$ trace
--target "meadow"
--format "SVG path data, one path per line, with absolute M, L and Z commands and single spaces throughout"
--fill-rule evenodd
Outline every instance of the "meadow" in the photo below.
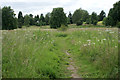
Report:
M 82 78 L 118 78 L 118 28 L 114 28 L 96 27 L 85 28 L 81 27 L 77 28 L 73 25 L 68 26 L 71 27 L 66 30 L 67 31 L 62 31 L 55 29 L 49 29 L 49 26 L 37 27 L 33 26 L 28 28 L 17 29 L 13 30 L 3 30 L 2 33 L 2 77 L 5 78 L 46 78 L 50 79 L 61 78 L 72 78 L 71 74 L 74 72 L 67 68 L 71 65 L 70 62 L 70 58 L 72 58 L 72 62 L 74 62 L 74 67 L 76 67 L 76 74 L 77 74 Z M 70 54 L 68 55 L 66 54 L 66 50 Z

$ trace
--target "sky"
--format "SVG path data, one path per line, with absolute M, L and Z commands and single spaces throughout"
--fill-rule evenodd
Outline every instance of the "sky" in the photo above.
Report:
M 34 16 L 38 14 L 39 16 L 42 12 L 45 16 L 46 13 L 51 12 L 52 12 L 53 8 L 59 7 L 63 7 L 64 8 L 64 12 L 68 15 L 69 11 L 70 12 L 73 14 L 75 10 L 81 8 L 88 11 L 90 15 L 93 11 L 96 12 L 98 14 L 102 11 L 100 10 L 104 10 L 106 13 L 107 15 L 110 9 L 111 8 L 114 6 L 112 5 L 118 1 L 119 0 L 0 0 L 0 6 L 2 7 L 7 6 L 11 6 L 11 8 L 15 11 L 16 17 L 19 11 L 22 11 L 23 15 L 28 14 L 33 14 Z

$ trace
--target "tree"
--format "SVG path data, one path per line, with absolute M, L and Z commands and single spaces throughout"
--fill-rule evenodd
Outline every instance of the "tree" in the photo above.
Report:
M 15 15 L 13 9 L 12 10 L 10 6 L 8 7 L 6 6 L 2 8 L 2 29 L 9 30 L 18 28 L 17 27 L 17 18 L 15 18 Z
M 107 16 L 106 20 L 104 20 L 105 25 L 108 26 L 116 26 L 120 21 L 120 1 L 116 2 L 113 6 L 114 7 L 110 9 L 108 14 L 108 18 Z
M 21 28 L 22 28 L 22 27 L 24 23 L 24 21 L 23 16 L 21 11 L 19 11 L 18 16 L 18 27 Z
M 32 25 L 36 24 L 34 22 L 33 15 L 31 14 L 29 14 L 30 19 L 30 23 L 28 24 Z
M 2 10 L 0 6 L 0 30 L 2 30 Z
M 100 14 L 99 15 L 99 21 L 101 21 L 106 17 L 106 13 L 102 10 Z
M 68 24 L 73 24 L 72 17 L 71 11 L 70 13 L 69 11 L 68 20 Z
M 49 25 L 50 17 L 50 13 L 47 13 L 45 17 L 46 26 L 47 25 Z
M 39 15 L 38 15 L 34 17 L 34 24 L 37 26 L 39 26 Z
M 62 26 L 60 25 L 65 25 L 66 27 L 67 23 L 67 18 L 65 13 L 64 12 L 63 8 L 54 8 L 51 14 L 50 23 L 50 27 L 53 28 L 58 28 Z
M 76 25 L 78 26 L 83 24 L 83 20 L 78 20 L 80 21 L 77 21 Z
M 85 22 L 89 17 L 89 13 L 87 11 L 80 8 L 81 9 L 77 9 L 73 14 L 73 18 L 72 16 L 73 23 L 77 23 L 79 20 L 83 20 Z
M 30 16 L 29 15 L 25 15 L 24 18 L 24 25 L 28 27 L 29 27 L 30 23 Z
M 94 11 L 91 16 L 91 24 L 92 24 L 96 25 L 98 21 L 98 17 L 96 13 Z

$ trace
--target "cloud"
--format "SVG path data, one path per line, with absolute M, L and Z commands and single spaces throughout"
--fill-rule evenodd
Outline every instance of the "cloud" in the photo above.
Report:
M 69 13 L 70 10 L 73 13 L 76 9 L 81 8 L 87 10 L 90 14 L 94 11 L 95 13 L 96 11 L 98 15 L 101 11 L 102 10 L 103 10 L 107 13 L 108 13 L 110 8 L 112 8 L 114 3 L 118 1 L 119 0 L 91 0 L 93 1 L 89 0 L 2 0 L 0 3 L 0 4 L 2 7 L 5 6 L 9 6 L 13 7 L 11 8 L 14 9 L 14 10 L 17 15 L 19 11 L 21 11 L 25 14 L 23 15 L 32 13 L 34 15 L 40 14 L 39 15 L 42 13 L 45 14 L 48 12 L 51 12 L 53 8 L 58 7 L 63 7 L 65 12 L 65 13 Z

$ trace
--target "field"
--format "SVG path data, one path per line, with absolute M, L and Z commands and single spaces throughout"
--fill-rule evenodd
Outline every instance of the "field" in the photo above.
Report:
M 11 30 L 3 30 L 2 33 L 2 77 L 5 78 L 50 78 L 48 79 L 55 78 L 74 78 L 78 77 L 83 78 L 117 78 L 118 76 L 118 28 L 105 28 L 101 27 L 79 28 L 75 28 L 75 26 L 69 26 L 71 27 L 66 30 L 68 31 L 61 31 L 54 29 L 49 29 L 49 26 L 45 27 L 34 27 L 26 28 Z

